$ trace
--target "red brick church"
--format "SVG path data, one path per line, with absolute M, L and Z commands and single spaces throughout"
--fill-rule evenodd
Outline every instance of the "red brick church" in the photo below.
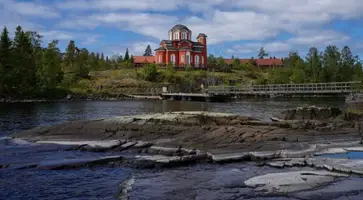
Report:
M 155 56 L 134 56 L 134 64 L 141 66 L 147 63 L 156 63 L 157 65 L 164 66 L 169 64 L 173 64 L 174 66 L 181 67 L 189 65 L 196 68 L 200 68 L 207 67 L 208 58 L 207 49 L 207 36 L 203 33 L 199 33 L 196 39 L 198 41 L 192 41 L 192 31 L 184 25 L 178 24 L 168 31 L 168 37 L 169 36 L 168 40 L 162 40 L 159 47 L 155 51 Z M 275 66 L 282 67 L 282 59 L 253 59 L 258 67 L 262 67 L 267 68 Z M 242 63 L 251 61 L 251 59 L 239 59 Z M 226 64 L 232 64 L 232 59 L 225 59 Z
M 155 49 L 155 58 L 157 64 L 172 64 L 177 66 L 181 66 L 190 65 L 196 67 L 203 67 L 207 65 L 207 36 L 201 32 L 197 37 L 197 42 L 192 41 L 192 32 L 186 26 L 179 24 L 169 30 L 169 40 L 162 40 L 159 48 Z
M 197 37 L 197 41 L 192 41 L 192 31 L 184 25 L 178 24 L 169 30 L 169 39 L 161 41 L 159 48 L 155 49 L 155 56 L 134 56 L 135 64 L 147 63 L 155 63 L 159 65 L 165 65 L 172 64 L 175 66 L 185 66 L 190 65 L 196 67 L 203 67 L 207 66 L 207 37 L 204 33 L 200 33 Z

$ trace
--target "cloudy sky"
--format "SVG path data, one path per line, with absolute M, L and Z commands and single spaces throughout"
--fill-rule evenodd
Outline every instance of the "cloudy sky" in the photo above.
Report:
M 0 0 L 0 26 L 7 26 L 12 33 L 17 25 L 21 25 L 24 29 L 37 31 L 43 35 L 45 43 L 53 39 L 60 40 L 60 47 L 63 51 L 70 39 L 76 41 L 77 46 L 84 47 L 97 52 L 104 52 L 108 55 L 123 53 L 127 47 L 135 55 L 142 55 L 148 43 L 155 49 L 162 39 L 167 39 L 168 30 L 176 24 L 184 24 L 192 30 L 194 39 L 200 31 L 208 35 L 208 53 L 225 56 L 246 57 L 256 56 L 260 47 L 263 46 L 270 56 L 283 57 L 290 51 L 299 51 L 303 56 L 309 47 L 313 46 L 321 48 L 331 44 L 336 45 L 340 48 L 345 45 L 349 45 L 355 54 L 363 55 L 363 0 L 62 0 Z

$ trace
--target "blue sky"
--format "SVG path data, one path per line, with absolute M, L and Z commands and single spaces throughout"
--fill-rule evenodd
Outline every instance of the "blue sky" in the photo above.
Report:
M 168 30 L 176 24 L 184 24 L 192 30 L 194 39 L 201 32 L 208 35 L 208 53 L 212 53 L 218 56 L 248 58 L 257 55 L 259 48 L 263 46 L 270 56 L 282 57 L 287 55 L 289 51 L 298 51 L 304 57 L 309 47 L 314 46 L 322 50 L 328 45 L 335 45 L 341 48 L 345 45 L 349 45 L 354 53 L 363 56 L 363 0 L 216 0 L 62 0 L 0 0 L 0 26 L 7 26 L 12 33 L 16 26 L 21 25 L 24 29 L 37 31 L 44 36 L 43 42 L 46 43 L 53 39 L 59 40 L 61 50 L 64 50 L 70 40 L 75 40 L 77 46 L 87 48 L 92 51 L 105 53 L 110 56 L 115 54 L 124 53 L 127 47 L 133 55 L 142 55 L 148 43 L 155 49 L 159 44 L 160 40 L 167 39 Z

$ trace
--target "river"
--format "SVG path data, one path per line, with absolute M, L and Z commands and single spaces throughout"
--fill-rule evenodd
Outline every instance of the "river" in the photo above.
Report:
M 258 167 L 249 163 L 245 163 L 222 165 L 201 165 L 162 170 L 158 169 L 150 170 L 140 170 L 118 167 L 103 167 L 68 170 L 14 169 L 18 167 L 41 161 L 51 161 L 69 158 L 86 158 L 113 154 L 111 153 L 95 153 L 75 151 L 66 151 L 61 146 L 53 145 L 38 145 L 19 140 L 11 140 L 6 136 L 11 133 L 31 128 L 36 126 L 60 123 L 66 121 L 101 118 L 124 115 L 129 115 L 156 112 L 183 111 L 201 111 L 226 112 L 257 117 L 268 121 L 270 116 L 284 109 L 300 106 L 312 105 L 344 107 L 344 99 L 324 99 L 319 101 L 246 101 L 223 103 L 171 101 L 100 101 L 78 102 L 28 103 L 10 103 L 0 104 L 0 164 L 11 165 L 6 169 L 0 169 L 0 199 L 10 200 L 14 199 L 47 199 L 51 200 L 62 199 L 82 199 L 86 200 L 97 199 L 116 199 L 119 184 L 128 177 L 133 176 L 135 180 L 131 194 L 131 199 L 235 199 L 245 198 L 249 191 L 243 187 L 238 187 L 247 178 L 257 174 L 261 171 L 270 171 L 277 170 L 264 167 Z M 290 199 L 287 197 L 264 197 L 264 199 Z

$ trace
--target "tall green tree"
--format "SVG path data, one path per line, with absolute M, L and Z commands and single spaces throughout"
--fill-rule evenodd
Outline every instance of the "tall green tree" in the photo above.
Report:
M 11 50 L 12 42 L 9 36 L 9 32 L 5 26 L 1 34 L 0 41 L 0 94 L 3 93 L 9 93 L 12 85 L 12 76 L 13 70 L 11 60 Z
M 264 57 L 268 56 L 268 54 L 265 50 L 264 47 L 261 47 L 258 54 L 258 58 L 260 59 L 264 59 Z
M 129 52 L 128 48 L 127 48 L 125 53 L 124 60 L 124 61 L 128 61 L 130 59 Z
M 78 65 L 79 67 L 77 73 L 79 77 L 87 77 L 91 67 L 89 63 L 89 52 L 86 48 L 82 48 L 79 52 L 78 57 Z M 96 70 L 101 67 L 100 66 L 98 62 L 97 65 L 94 70 Z
M 28 34 L 25 33 L 19 25 L 16 30 L 14 41 L 14 70 L 15 72 L 13 77 L 16 84 L 15 89 L 17 94 L 22 95 L 30 95 L 34 90 L 36 86 L 37 81 L 36 72 L 36 65 L 33 54 L 33 49 L 31 39 Z
M 61 67 L 61 62 L 60 51 L 58 47 L 57 48 L 58 42 L 57 40 L 53 40 L 53 41 L 49 43 L 44 53 L 43 60 L 43 62 L 40 79 L 41 79 L 41 90 L 44 91 L 55 89 L 59 83 L 63 80 L 63 73 Z
M 350 48 L 348 46 L 344 46 L 341 52 L 341 63 L 339 67 L 339 81 L 348 81 L 352 80 L 353 73 L 354 69 L 354 64 L 355 66 L 356 59 L 353 55 Z
M 323 57 L 324 77 L 324 81 L 327 82 L 335 82 L 339 80 L 339 71 L 341 62 L 341 54 L 336 46 L 328 45 L 330 46 L 327 46 L 324 52 Z
M 313 47 L 311 47 L 308 52 L 306 58 L 306 76 L 310 77 L 310 81 L 313 82 L 319 82 L 320 80 L 321 73 L 322 69 L 322 64 L 321 57 L 317 48 Z
M 68 72 L 73 73 L 77 70 L 75 70 L 76 66 L 76 48 L 75 41 L 71 40 L 68 45 L 66 49 L 65 55 L 64 58 L 64 62 L 66 67 L 65 71 Z
M 151 47 L 152 46 L 148 45 L 145 50 L 144 56 L 152 56 L 152 52 Z

